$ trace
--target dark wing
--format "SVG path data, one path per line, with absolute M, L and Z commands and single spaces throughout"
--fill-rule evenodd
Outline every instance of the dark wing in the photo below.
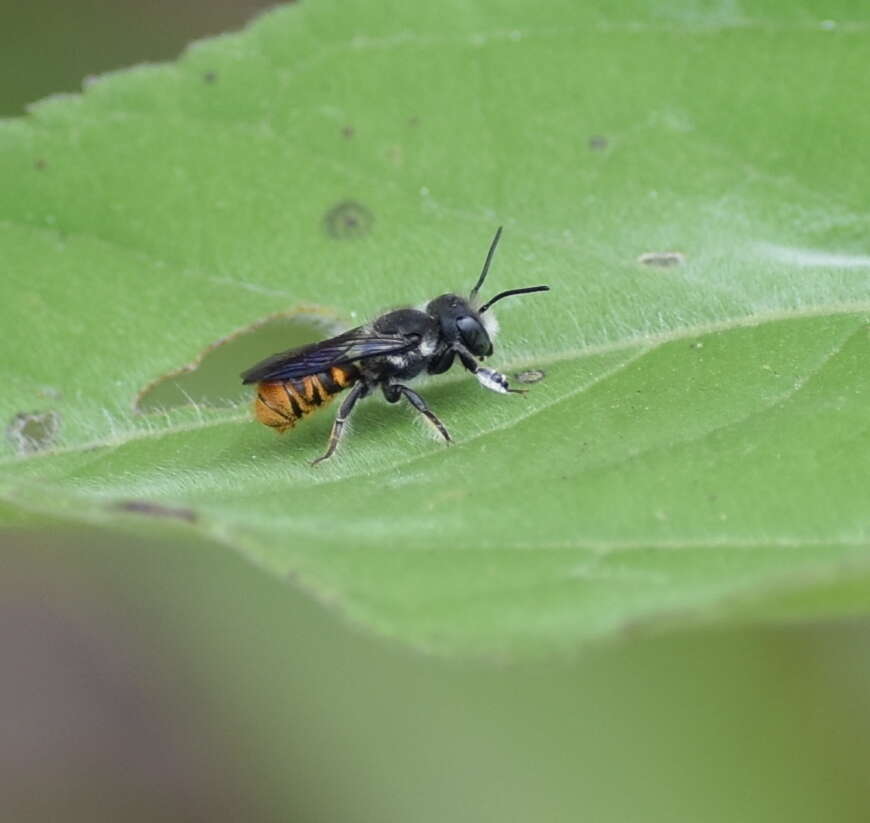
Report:
M 407 351 L 419 343 L 419 335 L 388 335 L 376 332 L 366 327 L 359 327 L 332 338 L 272 355 L 242 373 L 243 383 L 274 382 L 303 377 L 321 372 L 328 368 L 375 356 Z

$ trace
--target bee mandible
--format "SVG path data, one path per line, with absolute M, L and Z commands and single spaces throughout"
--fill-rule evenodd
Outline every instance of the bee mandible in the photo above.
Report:
M 479 363 L 493 352 L 492 340 L 498 328 L 490 308 L 501 299 L 511 296 L 550 290 L 544 285 L 505 290 L 481 305 L 477 295 L 485 280 L 502 232 L 500 226 L 489 248 L 481 274 L 467 299 L 452 293 L 443 294 L 430 301 L 424 309 L 402 308 L 383 314 L 370 323 L 350 330 L 332 338 L 272 355 L 241 374 L 244 384 L 256 384 L 254 414 L 260 422 L 282 432 L 294 426 L 296 422 L 325 404 L 344 389 L 349 389 L 334 421 L 325 453 L 311 463 L 315 465 L 331 457 L 338 446 L 347 421 L 358 401 L 379 388 L 390 404 L 404 398 L 435 427 L 447 444 L 452 442 L 449 432 L 420 395 L 403 383 L 423 373 L 440 374 L 451 368 L 456 358 L 487 389 L 504 394 L 524 394 L 525 390 L 511 387 L 506 376 Z

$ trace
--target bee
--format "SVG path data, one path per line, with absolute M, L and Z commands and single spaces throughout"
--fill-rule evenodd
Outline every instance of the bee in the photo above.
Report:
M 254 413 L 258 421 L 283 433 L 344 390 L 349 388 L 334 421 L 325 453 L 311 463 L 315 465 L 333 457 L 347 422 L 357 402 L 379 388 L 389 404 L 405 399 L 436 428 L 447 445 L 453 442 L 450 433 L 420 395 L 403 383 L 423 373 L 440 374 L 451 368 L 456 358 L 485 388 L 501 394 L 524 394 L 526 390 L 513 388 L 504 375 L 479 363 L 493 353 L 492 339 L 498 327 L 489 309 L 505 297 L 550 290 L 544 285 L 505 290 L 481 305 L 477 295 L 485 280 L 503 229 L 499 227 L 489 248 L 481 274 L 467 299 L 449 292 L 432 299 L 423 309 L 402 308 L 383 314 L 370 323 L 316 343 L 272 355 L 241 374 L 243 384 L 255 384 Z

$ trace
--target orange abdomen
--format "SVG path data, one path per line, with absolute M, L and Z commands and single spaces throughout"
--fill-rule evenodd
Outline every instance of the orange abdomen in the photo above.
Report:
M 257 384 L 253 410 L 257 420 L 265 425 L 274 428 L 280 433 L 294 426 L 298 420 L 327 404 L 334 396 L 358 380 L 359 373 L 354 366 L 335 366 L 321 373 L 279 382 L 262 382 Z

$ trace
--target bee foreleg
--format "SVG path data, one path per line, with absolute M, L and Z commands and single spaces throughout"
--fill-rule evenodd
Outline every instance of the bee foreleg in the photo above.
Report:
M 320 457 L 311 462 L 312 467 L 331 457 L 335 452 L 340 440 L 347 420 L 358 400 L 365 396 L 368 390 L 366 383 L 358 382 L 352 389 L 341 405 L 333 424 L 326 452 Z
M 474 374 L 479 383 L 485 388 L 498 393 L 506 393 L 526 394 L 528 390 L 512 388 L 509 384 L 508 378 L 499 372 L 482 366 L 469 354 L 459 350 L 459 356 L 462 363 L 465 368 Z
M 447 443 L 453 442 L 449 432 L 440 420 L 429 408 L 421 396 L 413 390 L 402 384 L 382 384 L 383 394 L 389 403 L 396 403 L 403 394 L 413 407 L 428 419 L 441 435 Z

